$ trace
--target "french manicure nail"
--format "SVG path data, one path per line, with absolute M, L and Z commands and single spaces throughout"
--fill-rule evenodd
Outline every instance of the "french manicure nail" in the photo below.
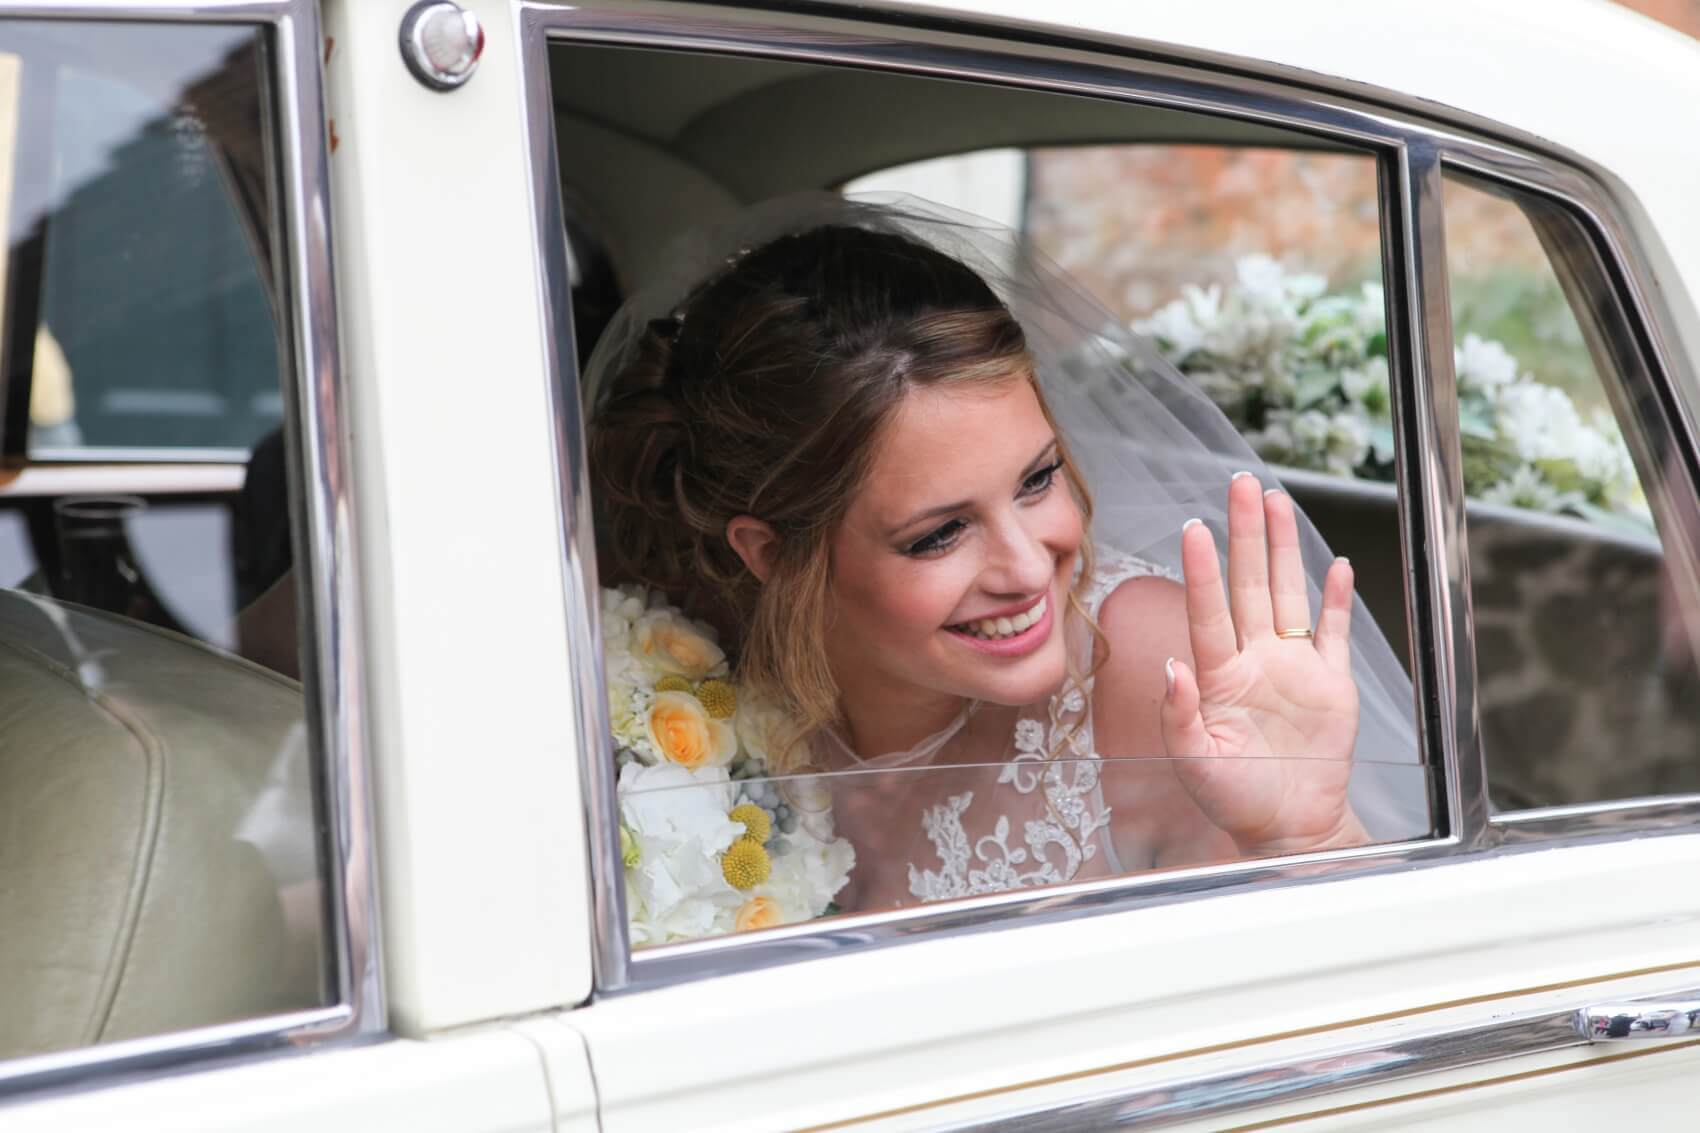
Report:
M 1249 471 L 1243 470 L 1234 473 L 1231 478 L 1231 481 L 1237 480 L 1241 478 L 1248 477 L 1252 475 Z
M 1174 668 L 1174 661 L 1172 657 L 1165 661 L 1166 695 L 1172 699 L 1175 692 L 1176 680 L 1176 676 Z
M 1184 532 L 1192 527 L 1201 523 L 1201 519 L 1195 517 L 1187 520 L 1183 525 L 1181 530 Z

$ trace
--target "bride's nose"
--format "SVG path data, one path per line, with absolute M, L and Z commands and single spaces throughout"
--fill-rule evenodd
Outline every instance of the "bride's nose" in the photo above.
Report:
M 990 542 L 987 565 L 981 579 L 981 585 L 990 592 L 1015 596 L 1031 596 L 1048 587 L 1053 569 L 1053 556 L 1041 538 L 1018 521 L 1002 525 Z

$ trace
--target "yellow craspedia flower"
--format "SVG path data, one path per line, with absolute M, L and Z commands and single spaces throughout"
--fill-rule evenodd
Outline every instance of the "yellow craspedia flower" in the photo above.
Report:
M 772 821 L 770 816 L 762 807 L 747 803 L 736 807 L 727 815 L 732 821 L 741 823 L 745 828 L 746 836 L 755 840 L 759 844 L 764 844 L 769 840 L 772 830 Z
M 752 838 L 746 836 L 736 840 L 723 856 L 721 862 L 723 875 L 727 883 L 740 890 L 748 890 L 766 881 L 771 873 L 771 859 L 761 844 Z
M 675 691 L 682 692 L 692 692 L 691 682 L 682 676 L 670 674 L 662 677 L 656 683 L 654 687 L 657 692 Z
M 727 719 L 735 713 L 737 706 L 737 697 L 734 687 L 727 682 L 717 679 L 705 680 L 696 691 L 696 696 L 713 719 Z

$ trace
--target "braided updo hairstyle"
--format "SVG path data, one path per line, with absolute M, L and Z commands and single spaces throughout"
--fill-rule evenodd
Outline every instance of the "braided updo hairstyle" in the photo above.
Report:
M 590 451 L 603 580 L 655 587 L 719 630 L 742 682 L 791 710 L 803 734 L 838 718 L 838 692 L 824 650 L 829 615 L 830 543 L 870 464 L 882 428 L 910 388 L 1029 381 L 1038 389 L 1022 327 L 979 275 L 948 255 L 902 235 L 842 225 L 826 225 L 776 239 L 743 255 L 688 296 L 675 318 L 651 322 L 630 362 L 612 380 L 591 421 Z M 740 514 L 763 520 L 778 534 L 765 584 L 749 571 L 727 541 L 727 523 Z M 1064 452 L 1065 473 L 1077 500 L 1090 515 L 1084 483 Z

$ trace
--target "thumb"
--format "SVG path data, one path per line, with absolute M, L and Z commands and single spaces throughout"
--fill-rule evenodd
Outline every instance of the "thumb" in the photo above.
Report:
M 1172 758 L 1200 757 L 1210 754 L 1211 743 L 1200 712 L 1200 696 L 1194 672 L 1183 662 L 1171 658 L 1165 662 L 1166 695 L 1161 707 L 1160 717 L 1162 736 L 1167 755 Z

